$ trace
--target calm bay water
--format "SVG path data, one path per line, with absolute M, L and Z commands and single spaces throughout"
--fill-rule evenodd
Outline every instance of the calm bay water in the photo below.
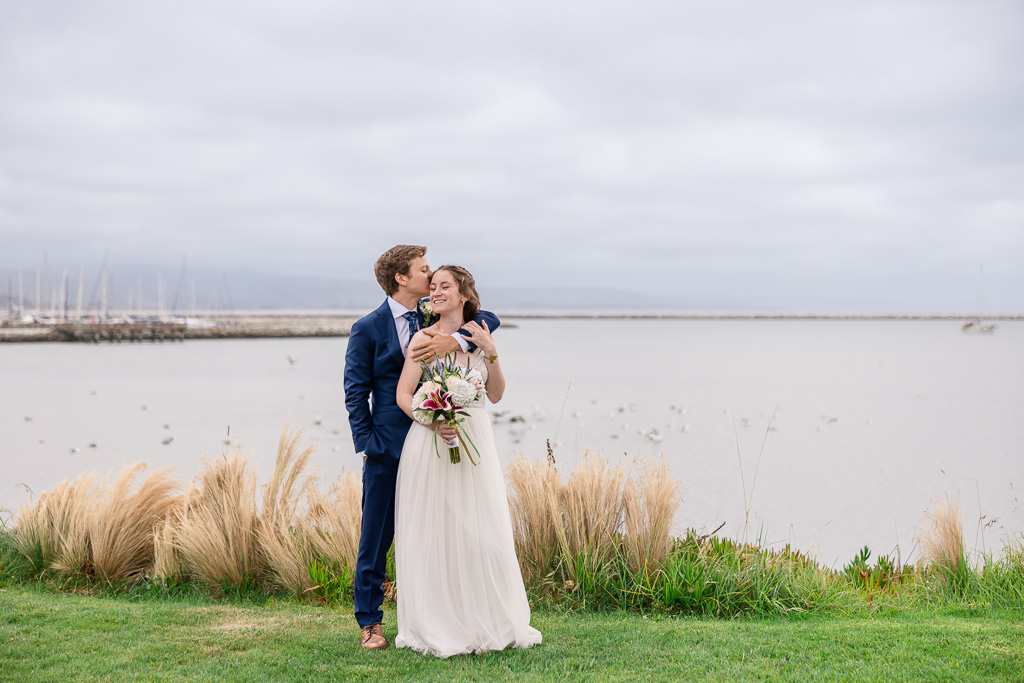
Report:
M 951 321 L 805 321 L 525 320 L 497 335 L 509 387 L 504 400 L 494 407 L 499 454 L 504 461 L 519 449 L 534 459 L 546 457 L 545 440 L 550 438 L 563 473 L 588 449 L 613 459 L 665 458 L 685 491 L 677 525 L 710 531 L 725 521 L 721 534 L 737 538 L 743 533 L 746 497 L 751 508 L 749 534 L 767 543 L 791 543 L 829 565 L 843 563 L 866 544 L 878 553 L 912 554 L 914 532 L 933 495 L 959 495 L 968 544 L 991 552 L 1024 526 L 1024 323 L 1003 322 L 994 336 L 966 336 Z M 272 469 L 278 436 L 288 418 L 319 446 L 315 458 L 324 477 L 359 467 L 347 425 L 342 384 L 346 338 L 204 341 L 159 345 L 0 344 L 0 440 L 4 465 L 0 479 L 0 506 L 10 509 L 60 481 L 90 469 L 106 472 L 137 461 L 175 466 L 183 480 L 191 477 L 203 452 L 214 455 L 228 451 L 227 439 L 248 446 L 262 482 Z

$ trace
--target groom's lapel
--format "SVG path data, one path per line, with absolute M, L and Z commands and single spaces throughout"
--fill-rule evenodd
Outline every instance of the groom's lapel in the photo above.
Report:
M 399 364 L 403 364 L 404 360 L 398 335 L 392 312 L 387 300 L 385 300 L 384 304 L 377 310 L 376 325 L 381 336 L 387 346 L 389 354 L 393 356 Z

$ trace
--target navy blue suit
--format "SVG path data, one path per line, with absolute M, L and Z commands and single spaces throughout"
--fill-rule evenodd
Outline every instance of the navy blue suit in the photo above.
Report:
M 361 627 L 382 621 L 383 583 L 386 576 L 387 554 L 394 538 L 394 500 L 398 463 L 411 420 L 396 404 L 396 390 L 405 360 L 389 303 L 387 299 L 379 308 L 353 324 L 347 346 L 344 376 L 345 401 L 356 452 L 364 452 L 362 504 L 362 527 L 354 578 L 355 616 Z M 475 320 L 493 331 L 501 324 L 491 312 L 481 311 Z

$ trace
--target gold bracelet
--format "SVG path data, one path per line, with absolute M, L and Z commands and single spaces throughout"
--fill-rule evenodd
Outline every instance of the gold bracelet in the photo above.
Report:
M 494 354 L 489 356 L 485 357 L 489 362 L 489 363 L 493 365 L 496 360 L 498 359 L 498 354 Z

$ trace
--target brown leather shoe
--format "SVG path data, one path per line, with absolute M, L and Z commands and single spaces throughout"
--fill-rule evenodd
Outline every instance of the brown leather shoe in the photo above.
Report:
M 387 647 L 388 643 L 384 635 L 381 623 L 375 623 L 362 628 L 362 640 L 361 638 L 362 647 L 369 650 L 383 649 Z

